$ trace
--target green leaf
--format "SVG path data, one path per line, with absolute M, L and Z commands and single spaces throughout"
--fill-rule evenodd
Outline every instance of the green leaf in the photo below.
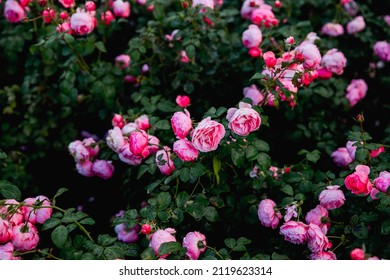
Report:
M 290 185 L 286 185 L 282 187 L 281 186 L 280 191 L 281 191 L 291 196 L 293 196 L 294 192 L 292 187 Z
M 232 149 L 231 152 L 231 158 L 235 166 L 236 165 L 238 167 L 242 166 L 243 163 L 245 158 L 245 154 L 241 151 L 243 150 Z
M 288 256 L 276 253 L 275 251 L 271 256 L 271 259 L 274 260 L 287 260 L 289 259 Z
M 194 45 L 188 45 L 185 50 L 188 57 L 188 58 L 192 59 L 195 55 L 195 49 Z
M 264 78 L 265 76 L 264 74 L 260 73 L 255 73 L 250 79 L 250 81 L 256 80 L 260 80 Z
M 187 93 L 191 94 L 194 90 L 194 86 L 192 82 L 190 81 L 186 81 L 186 83 L 184 85 L 184 91 Z
M 192 216 L 196 219 L 198 220 L 202 218 L 205 214 L 205 208 L 202 204 L 195 202 L 191 204 L 190 204 L 186 207 L 186 211 Z
M 252 241 L 250 239 L 243 237 L 239 237 L 237 240 L 237 245 L 246 245 L 251 243 Z
M 104 53 L 108 52 L 107 51 L 105 47 L 103 42 L 101 41 L 99 41 L 95 43 L 96 48 L 100 51 Z
M 57 248 L 62 248 L 64 245 L 66 241 L 68 236 L 68 232 L 65 226 L 63 225 L 59 225 L 61 226 L 56 227 L 51 234 L 51 238 L 55 246 L 59 247 Z
M 106 248 L 105 248 L 103 253 L 106 259 L 111 260 L 119 259 L 123 259 L 124 258 L 124 254 L 122 250 L 119 246 L 111 246 Z
M 213 158 L 213 171 L 216 179 L 217 185 L 220 183 L 219 171 L 221 170 L 221 162 L 217 155 L 214 155 Z
M 358 148 L 356 151 L 355 156 L 356 160 L 360 162 L 364 162 L 369 156 L 369 151 L 367 149 L 363 148 Z
M 155 124 L 155 127 L 158 129 L 164 130 L 168 130 L 171 129 L 171 125 L 169 121 L 167 120 L 161 120 L 159 121 Z
M 51 218 L 47 219 L 44 223 L 42 227 L 42 230 L 47 230 L 55 227 L 60 224 L 60 220 L 57 218 Z
M 118 239 L 115 237 L 113 237 L 107 234 L 102 234 L 104 235 L 99 235 L 97 239 L 98 244 L 103 245 L 101 246 L 106 247 L 111 245 Z
M 381 229 L 381 234 L 384 235 L 390 235 L 390 220 L 386 220 L 382 222 Z
M 246 155 L 246 158 L 250 161 L 252 161 L 256 159 L 257 155 L 257 150 L 256 148 L 252 146 L 248 146 L 245 151 Z
M 256 158 L 259 165 L 264 169 L 268 170 L 271 165 L 271 159 L 268 154 L 264 153 L 259 153 L 257 157 Z
M 142 165 L 140 165 L 137 176 L 137 180 L 141 178 L 143 174 L 145 174 L 148 170 L 148 165 L 144 164 Z
M 306 154 L 306 156 L 307 160 L 312 162 L 315 163 L 320 159 L 320 155 L 318 154 L 321 153 L 317 150 L 315 150 L 311 152 Z
M 184 208 L 184 207 L 187 202 L 189 198 L 189 196 L 187 192 L 183 191 L 179 193 L 176 198 L 176 204 L 178 208 Z
M 67 33 L 65 33 L 63 34 L 65 42 L 69 43 L 67 44 L 72 44 L 75 40 L 75 38 L 71 35 Z
M 54 203 L 55 203 L 55 199 L 61 195 L 69 190 L 70 189 L 65 188 L 62 188 L 58 189 L 58 190 L 54 196 L 52 200 L 53 202 Z
M 205 208 L 205 215 L 204 215 L 207 220 L 211 222 L 215 222 L 217 221 L 219 217 L 218 218 L 218 213 L 216 209 L 214 208 L 216 207 L 213 207 L 209 206 Z
M 267 142 L 266 142 L 262 140 L 259 139 L 257 140 L 253 143 L 253 145 L 259 152 L 269 152 L 270 148 Z
M 236 240 L 232 238 L 228 238 L 224 240 L 225 245 L 230 249 L 234 248 L 236 245 Z
M 190 173 L 190 169 L 187 167 L 185 167 L 180 170 L 180 180 L 185 183 L 189 181 L 190 179 L 191 174 Z
M 171 195 L 167 192 L 161 192 L 157 197 L 157 205 L 159 210 L 162 210 L 168 207 L 171 201 Z
M 80 224 L 85 225 L 93 225 L 95 224 L 95 220 L 89 217 L 84 219 L 83 219 L 79 221 Z
M 177 242 L 165 242 L 164 244 L 163 242 L 159 248 L 158 253 L 160 256 L 163 255 L 173 253 L 179 251 L 181 248 L 181 244 Z
M 7 181 L 1 180 L 0 183 L 0 192 L 2 196 L 6 199 L 11 199 L 20 200 L 21 198 L 21 193 L 19 189 L 19 188 Z

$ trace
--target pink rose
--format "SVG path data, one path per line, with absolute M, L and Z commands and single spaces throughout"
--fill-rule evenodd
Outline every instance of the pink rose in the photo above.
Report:
M 307 41 L 305 41 L 295 48 L 296 53 L 302 54 L 304 59 L 303 65 L 305 69 L 315 69 L 319 68 L 321 61 L 321 55 L 316 45 Z
M 359 7 L 355 1 L 351 0 L 341 0 L 344 2 L 343 7 L 348 14 L 352 16 L 355 16 L 359 11 Z
M 254 84 L 249 87 L 245 87 L 243 90 L 244 97 L 252 100 L 252 105 L 256 106 L 257 105 L 264 99 L 264 95 L 260 92 L 255 84 Z
M 243 4 L 242 5 L 240 12 L 242 17 L 245 19 L 250 20 L 252 15 L 252 12 L 263 4 L 264 4 L 264 1 L 262 0 L 245 0 Z
M 277 61 L 275 57 L 275 54 L 271 51 L 269 51 L 263 54 L 263 58 L 265 62 L 267 67 L 272 68 L 276 65 Z
M 390 60 L 390 44 L 386 41 L 379 41 L 375 43 L 374 48 L 374 52 L 376 56 L 378 56 L 379 59 L 385 62 L 389 62 Z
M 87 161 L 80 163 L 82 162 L 77 162 L 76 165 L 76 169 L 80 175 L 88 177 L 93 177 L 94 175 L 93 171 L 92 170 L 93 163 L 91 161 L 87 160 Z
M 155 153 L 159 150 L 160 140 L 156 137 L 152 135 L 148 135 L 148 149 L 150 154 L 154 154 Z
M 132 132 L 137 130 L 138 128 L 138 126 L 133 122 L 129 122 L 131 123 L 128 123 L 122 127 L 122 134 L 125 136 L 129 136 Z
M 287 45 L 291 45 L 295 43 L 295 41 L 294 37 L 290 36 L 286 38 L 285 41 L 285 42 Z
M 120 68 L 120 69 L 124 69 L 128 68 L 131 62 L 131 60 L 130 56 L 125 54 L 121 54 L 121 55 L 116 56 L 115 61 L 116 66 Z
M 126 18 L 130 16 L 130 4 L 129 2 L 125 2 L 121 0 L 115 0 L 113 3 L 113 11 L 115 15 L 115 16 L 119 17 Z
M 121 150 L 124 145 L 126 145 L 126 141 L 124 137 L 123 136 L 122 130 L 117 126 L 107 132 L 106 140 L 107 146 L 117 153 Z
M 75 6 L 75 0 L 59 0 L 59 1 L 63 6 L 65 8 L 70 8 Z
M 291 220 L 282 225 L 280 228 L 280 234 L 284 236 L 285 240 L 295 244 L 302 244 L 306 242 L 307 240 L 307 236 L 308 226 L 301 222 L 298 222 Z
M 357 248 L 353 249 L 350 253 L 350 256 L 352 260 L 364 260 L 365 254 L 363 250 L 359 248 Z
M 96 6 L 94 2 L 92 1 L 86 1 L 85 6 L 86 10 L 89 11 L 94 11 L 96 8 Z
M 283 218 L 285 222 L 288 222 L 292 217 L 296 217 L 295 218 L 299 215 L 298 214 L 296 210 L 297 206 L 295 205 L 289 205 L 291 206 L 286 206 L 285 209 L 286 209 L 286 213 Z
M 12 23 L 17 23 L 21 21 L 22 21 L 22 19 L 26 17 L 25 11 L 21 6 L 18 1 L 11 0 L 7 0 L 4 5 L 4 16 L 6 19 L 8 21 Z
M 51 204 L 49 200 L 46 196 L 41 195 L 34 198 L 28 198 L 24 200 L 25 205 L 27 206 L 23 206 L 24 217 L 26 221 L 27 221 L 33 224 L 40 223 L 38 224 L 43 224 L 46 220 L 50 218 L 52 213 L 53 208 L 38 208 L 30 207 L 27 205 L 42 206 L 51 206 Z
M 282 217 L 281 213 L 279 211 L 275 212 L 276 203 L 273 200 L 269 199 L 264 199 L 259 203 L 258 210 L 258 217 L 262 225 L 266 227 L 270 227 L 274 229 L 278 226 L 279 222 Z
M 55 10 L 48 8 L 48 10 L 44 10 L 42 13 L 42 20 L 46 23 L 48 24 L 52 22 L 53 18 L 54 20 L 56 16 Z
M 368 88 L 366 82 L 362 79 L 353 79 L 349 85 L 348 84 L 346 98 L 349 100 L 351 108 L 353 106 L 367 95 L 366 94 Z
M 245 47 L 249 49 L 252 48 L 258 48 L 262 41 L 262 33 L 258 26 L 253 24 L 249 25 L 248 29 L 245 30 L 242 35 L 242 42 Z
M 131 133 L 129 138 L 130 150 L 134 155 L 139 156 L 146 157 L 149 155 L 148 142 L 148 136 L 146 132 L 142 130 L 140 131 L 135 131 Z
M 320 252 L 313 253 L 310 255 L 310 259 L 313 260 L 335 260 L 337 259 L 335 254 L 331 251 L 322 251 Z
M 6 201 L 5 199 L 5 204 L 9 204 L 5 206 L 0 206 L 0 215 L 5 214 L 6 219 L 12 224 L 10 225 L 18 225 L 23 222 L 24 222 L 24 218 L 23 207 L 17 207 L 21 204 L 19 202 L 13 199 L 7 199 Z
M 195 161 L 198 157 L 198 150 L 193 146 L 192 142 L 189 141 L 185 139 L 180 139 L 176 141 L 175 141 L 173 145 L 173 152 L 175 152 L 181 160 L 186 162 Z
M 335 164 L 341 167 L 347 167 L 353 160 L 351 159 L 347 149 L 348 148 L 342 147 L 340 148 L 339 148 L 331 154 L 331 158 L 332 157 Z
M 194 8 L 199 5 L 205 7 L 207 7 L 211 9 L 214 9 L 214 0 L 193 0 L 192 3 L 192 7 L 194 7 Z
M 0 244 L 3 244 L 9 242 L 12 237 L 12 226 L 9 221 L 2 219 L 0 215 Z
M 68 145 L 68 149 L 71 155 L 74 157 L 75 161 L 81 163 L 89 160 L 90 156 L 90 152 L 89 151 L 83 144 L 80 140 L 77 140 L 72 142 Z
M 185 50 L 181 50 L 180 53 L 180 61 L 183 63 L 189 63 L 190 61 L 190 59 L 189 59 Z
M 249 103 L 239 102 L 239 109 L 234 108 L 230 108 L 227 113 L 227 117 L 226 117 L 229 122 L 229 128 L 235 133 L 241 136 L 247 136 L 251 132 L 255 131 L 259 128 L 261 123 L 261 119 L 259 113 L 253 109 Z
M 389 27 L 390 25 L 390 15 L 385 15 L 384 18 L 384 20 Z
M 340 189 L 339 191 L 340 186 L 336 185 L 332 185 L 334 186 L 329 186 L 324 190 L 320 193 L 319 198 L 320 204 L 326 208 L 326 209 L 331 210 L 336 209 L 340 207 L 344 204 L 345 200 L 345 198 L 344 194 Z
M 368 166 L 364 165 L 357 165 L 354 173 L 349 175 L 346 177 L 344 182 L 346 187 L 354 194 L 361 194 L 368 195 L 372 189 L 372 185 L 368 177 L 369 172 L 370 174 L 370 169 Z
M 183 239 L 182 247 L 187 249 L 187 253 L 186 254 L 189 258 L 191 260 L 196 260 L 198 259 L 200 254 L 206 250 L 207 243 L 206 242 L 206 237 L 201 233 L 197 231 L 193 231 L 195 232 L 189 232 Z
M 12 243 L 9 242 L 3 245 L 0 245 L 0 260 L 18 260 L 21 258 L 19 257 L 14 257 L 13 255 L 14 249 L 14 245 L 13 247 Z
M 114 167 L 111 162 L 112 161 L 101 160 L 97 160 L 93 163 L 92 167 L 92 171 L 94 174 L 95 175 L 103 179 L 108 179 L 112 177 L 114 171 Z
M 329 241 L 327 237 L 318 225 L 311 223 L 310 223 L 307 230 L 307 236 L 308 246 L 311 251 L 315 253 L 318 253 L 327 249 L 331 247 L 331 243 Z
M 102 19 L 103 24 L 108 25 L 110 25 L 111 21 L 115 20 L 115 18 L 111 11 L 110 10 L 106 10 L 108 11 L 102 12 L 101 17 L 101 21 Z
M 171 149 L 169 148 L 170 147 L 164 146 L 163 150 L 159 150 L 156 154 L 155 161 L 161 173 L 168 176 L 175 170 L 175 167 L 173 162 L 171 159 Z
M 94 17 L 90 15 L 92 14 L 86 12 L 83 10 L 77 9 L 77 12 L 73 14 L 72 15 L 70 19 L 70 26 L 73 32 L 78 35 L 85 35 L 91 33 L 95 27 L 95 22 Z
M 39 240 L 39 236 L 36 227 L 32 224 L 28 222 L 13 227 L 13 231 L 12 244 L 13 245 L 15 250 L 22 251 L 22 252 L 31 250 L 36 248 L 38 244 Z
M 311 33 L 308 33 L 305 39 L 305 41 L 306 41 L 313 44 L 316 42 L 314 41 L 320 40 L 320 37 L 317 36 L 317 33 L 313 32 L 309 32 Z
M 190 98 L 188 96 L 184 95 L 178 95 L 175 100 L 177 105 L 183 108 L 187 108 L 185 107 L 189 106 L 190 102 Z
M 363 30 L 365 27 L 366 25 L 363 16 L 356 16 L 352 21 L 348 22 L 347 26 L 346 27 L 348 34 L 354 34 L 359 32 Z
M 130 228 L 126 226 L 126 224 L 122 223 L 124 224 L 119 224 L 115 226 L 114 230 L 117 235 L 118 240 L 123 242 L 126 243 L 133 243 L 138 241 L 138 232 L 140 231 L 140 227 L 137 223 L 134 227 Z
M 322 205 L 318 205 L 313 209 L 312 209 L 306 214 L 305 219 L 308 224 L 312 223 L 313 224 L 318 225 L 325 234 L 329 229 L 330 228 L 330 224 L 328 220 L 328 212 L 326 208 L 325 209 Z
M 326 68 L 327 70 L 332 72 L 338 75 L 342 74 L 346 65 L 347 61 L 343 53 L 334 48 L 332 49 L 327 51 L 323 57 L 322 58 L 322 66 Z
M 377 157 L 386 150 L 383 148 L 385 147 L 381 146 L 377 149 L 376 150 L 372 150 L 370 153 L 370 156 L 373 158 Z
M 277 26 L 279 22 L 278 19 L 276 19 L 271 6 L 266 4 L 262 4 L 257 8 L 252 11 L 251 16 L 251 22 L 255 24 L 260 26 L 264 26 L 265 28 L 269 28 L 273 26 Z
M 137 126 L 140 130 L 148 130 L 150 127 L 149 120 L 148 116 L 144 114 L 144 115 L 139 116 L 135 121 L 134 121 Z
M 146 5 L 147 0 L 136 0 L 136 3 L 143 6 Z
M 225 129 L 223 125 L 215 121 L 211 120 L 208 116 L 207 118 L 203 119 L 191 133 L 192 141 L 193 144 L 196 149 L 202 152 L 209 152 L 217 149 L 220 142 L 225 134 Z
M 180 139 L 184 139 L 188 134 L 192 128 L 192 121 L 190 117 L 190 113 L 185 109 L 185 111 L 183 112 L 175 112 L 171 119 L 171 124 L 174 134 Z
M 384 192 L 386 193 L 390 185 L 390 173 L 387 171 L 382 171 L 376 179 L 374 179 L 374 183 L 377 188 L 378 189 L 382 192 Z
M 170 254 L 164 254 L 166 255 L 159 256 L 158 251 L 161 245 L 162 244 L 168 242 L 176 242 L 176 238 L 172 235 L 176 232 L 173 228 L 168 228 L 164 230 L 158 230 L 150 236 L 151 238 L 149 245 L 154 251 L 156 255 L 162 258 L 166 258 Z
M 327 23 L 322 27 L 321 32 L 324 34 L 332 37 L 336 37 L 344 34 L 344 29 L 342 25 L 341 24 L 333 23 Z
M 355 160 L 355 155 L 357 147 L 356 145 L 353 145 L 357 142 L 355 141 L 347 141 L 346 146 L 347 152 L 348 150 L 349 155 L 352 160 Z
M 142 163 L 143 157 L 141 156 L 137 156 L 132 153 L 130 149 L 130 145 L 128 143 L 121 148 L 119 155 L 118 153 L 119 158 L 121 161 L 130 165 L 139 165 Z
M 99 146 L 97 142 L 91 137 L 87 138 L 85 138 L 82 142 L 83 146 L 87 149 L 90 158 L 93 158 L 97 156 L 99 152 Z
M 321 67 L 317 69 L 318 78 L 320 79 L 327 80 L 331 78 L 332 76 L 332 72 L 322 67 Z

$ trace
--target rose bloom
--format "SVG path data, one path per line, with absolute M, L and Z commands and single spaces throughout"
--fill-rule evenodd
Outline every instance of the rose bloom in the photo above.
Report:
M 322 252 L 313 253 L 310 255 L 310 259 L 313 260 L 335 260 L 337 259 L 335 254 L 331 251 L 320 251 Z
M 355 18 L 347 24 L 346 29 L 348 34 L 354 34 L 359 32 L 363 30 L 366 26 L 363 16 L 358 16 Z
M 126 18 L 130 16 L 130 4 L 129 2 L 125 2 L 121 0 L 115 0 L 113 3 L 113 11 L 115 15 L 115 16 L 119 17 Z
M 271 51 L 269 51 L 263 54 L 263 58 L 267 67 L 272 68 L 276 65 L 277 61 L 277 60 L 274 53 Z
M 190 98 L 188 96 L 184 95 L 178 95 L 175 100 L 177 105 L 183 108 L 187 108 L 185 107 L 189 106 L 190 102 Z
M 137 126 L 140 130 L 148 130 L 150 127 L 149 120 L 147 115 L 144 114 L 140 116 L 134 121 Z
M 370 192 L 372 188 L 372 184 L 368 177 L 369 172 L 370 174 L 370 169 L 368 166 L 364 165 L 357 165 L 354 173 L 349 175 L 346 177 L 344 182 L 346 187 L 354 194 L 362 194 L 366 195 L 370 194 Z
M 73 14 L 72 15 L 70 19 L 70 26 L 73 32 L 78 35 L 85 35 L 91 33 L 95 27 L 95 21 L 93 16 L 83 10 L 77 8 L 77 12 Z
M 146 157 L 149 155 L 148 142 L 149 138 L 146 132 L 142 130 L 138 131 L 135 131 L 131 133 L 129 138 L 130 150 L 134 155 L 139 156 Z
M 8 242 L 11 238 L 13 233 L 12 232 L 12 227 L 9 221 L 7 220 L 2 219 L 0 215 L 0 244 L 3 244 Z
M 249 25 L 248 29 L 245 30 L 242 35 L 242 42 L 245 47 L 249 49 L 252 48 L 258 48 L 262 41 L 262 33 L 258 26 L 253 24 L 252 24 L 250 25 Z
M 39 237 L 38 232 L 35 226 L 32 224 L 28 222 L 29 223 L 25 223 L 12 227 L 13 235 L 11 242 L 15 250 L 22 251 L 22 252 L 31 250 L 36 248 L 39 241 Z
M 245 0 L 243 4 L 242 5 L 240 12 L 242 17 L 245 19 L 250 20 L 252 15 L 252 12 L 263 4 L 264 4 L 264 1 L 262 0 Z
M 317 205 L 314 209 L 312 209 L 306 214 L 305 219 L 308 224 L 314 224 L 319 226 L 324 233 L 325 235 L 330 227 L 330 223 L 329 222 L 325 222 L 324 223 L 323 218 L 328 219 L 328 212 L 326 208 L 321 205 Z
M 132 122 L 125 124 L 122 128 L 122 134 L 125 136 L 129 136 L 132 132 L 137 130 L 138 128 L 138 126 L 133 122 Z
M 141 156 L 137 156 L 135 155 L 131 152 L 129 144 L 125 144 L 121 149 L 118 155 L 121 161 L 130 165 L 139 165 L 142 163 L 143 157 Z
M 321 32 L 324 34 L 332 37 L 336 37 L 344 34 L 344 29 L 342 25 L 341 24 L 333 23 L 327 23 L 322 27 Z
M 346 148 L 348 152 L 351 159 L 353 160 L 355 159 L 355 155 L 357 147 L 356 145 L 353 145 L 357 142 L 355 141 L 347 141 L 346 146 Z
M 49 200 L 46 196 L 41 195 L 34 198 L 28 198 L 24 200 L 26 206 L 23 206 L 24 217 L 26 221 L 27 221 L 33 224 L 40 223 L 38 224 L 43 224 L 46 220 L 50 218 L 52 213 L 52 208 L 39 208 L 33 209 L 35 208 L 27 206 L 27 205 L 44 206 L 50 206 L 51 204 Z
M 157 152 L 155 157 L 155 161 L 161 173 L 168 176 L 175 170 L 175 167 L 173 162 L 171 159 L 171 150 L 169 147 L 165 146 L 164 145 L 164 149 Z
M 383 148 L 385 147 L 381 146 L 377 149 L 376 150 L 372 150 L 370 153 L 370 156 L 373 158 L 377 157 L 386 150 Z
M 209 7 L 210 9 L 214 9 L 214 0 L 193 0 L 192 3 L 192 7 L 196 8 L 195 7 L 199 5 L 200 5 L 204 7 Z
M 374 183 L 378 190 L 379 190 L 386 193 L 390 185 L 390 173 L 387 171 L 382 171 L 376 179 L 374 179 Z
M 68 8 L 76 6 L 75 5 L 75 0 L 58 0 L 63 6 L 64 8 Z
M 334 48 L 332 49 L 327 51 L 323 57 L 322 58 L 322 66 L 326 68 L 327 70 L 332 72 L 338 75 L 342 74 L 346 65 L 347 61 L 343 53 Z
M 70 153 L 74 158 L 76 162 L 80 162 L 88 161 L 90 156 L 90 154 L 88 150 L 83 144 L 80 140 L 77 140 L 72 142 L 68 145 L 68 149 Z
M 8 22 L 15 23 L 19 22 L 26 16 L 25 11 L 21 6 L 18 1 L 11 0 L 7 0 L 4 5 L 4 16 Z
M 118 152 L 119 152 L 126 143 L 126 141 L 124 137 L 123 136 L 122 130 L 118 127 L 117 126 L 112 129 L 108 131 L 106 138 L 106 142 L 108 147 L 112 149 L 113 151 Z
M 311 251 L 315 253 L 321 252 L 331 247 L 331 243 L 329 241 L 327 237 L 318 225 L 311 223 L 310 223 L 307 230 L 307 236 L 308 246 Z
M 138 232 L 140 231 L 140 227 L 137 223 L 134 227 L 130 228 L 126 226 L 126 224 L 122 223 L 124 224 L 119 224 L 115 226 L 114 230 L 117 235 L 118 240 L 123 242 L 126 243 L 133 243 L 138 241 Z
M 280 234 L 284 236 L 285 240 L 295 244 L 302 244 L 306 242 L 307 240 L 307 234 L 308 226 L 301 222 L 298 222 L 291 220 L 282 225 L 280 228 Z
M 192 141 L 193 144 L 196 149 L 202 152 L 209 152 L 217 149 L 220 142 L 225 134 L 225 129 L 223 125 L 215 121 L 211 120 L 208 116 L 207 118 L 203 119 L 191 133 Z
M 193 146 L 192 142 L 189 141 L 185 139 L 180 139 L 176 141 L 175 141 L 173 145 L 173 152 L 175 152 L 181 160 L 186 162 L 195 161 L 198 157 L 198 150 Z
M 319 79 L 327 80 L 331 78 L 333 73 L 322 67 L 321 67 L 316 70 L 317 72 L 317 74 Z
M 368 88 L 366 82 L 362 79 L 353 79 L 347 88 L 347 92 L 346 97 L 349 101 L 351 107 L 355 105 L 366 96 L 366 93 Z
M 235 133 L 241 136 L 247 136 L 251 132 L 255 131 L 259 128 L 261 123 L 261 119 L 259 113 L 253 109 L 249 103 L 239 102 L 239 109 L 234 108 L 230 108 L 227 113 L 227 117 L 226 117 L 229 122 L 229 128 Z
M 249 87 L 245 87 L 243 90 L 243 94 L 245 98 L 248 98 L 252 100 L 252 105 L 256 106 L 257 105 L 264 99 L 264 95 L 260 92 L 255 84 L 254 84 Z
M 320 204 L 326 208 L 326 209 L 331 210 L 336 209 L 340 207 L 344 204 L 345 200 L 345 198 L 344 194 L 340 189 L 339 191 L 340 186 L 336 185 L 332 185 L 334 186 L 327 186 L 327 189 L 323 190 L 320 194 L 319 196 Z
M 207 243 L 206 242 L 206 237 L 201 233 L 197 231 L 193 231 L 195 232 L 189 232 L 183 239 L 182 246 L 187 249 L 187 253 L 186 254 L 189 258 L 191 260 L 196 260 L 198 259 L 200 254 L 206 250 Z
M 379 41 L 375 43 L 374 48 L 374 52 L 376 56 L 378 56 L 379 59 L 385 62 L 389 62 L 390 60 L 390 44 L 386 41 Z
M 122 55 L 118 55 L 115 59 L 115 62 L 117 66 L 121 69 L 124 69 L 130 66 L 131 60 L 130 56 L 125 54 L 120 54 Z
M 352 260 L 364 260 L 365 254 L 362 249 L 358 248 L 353 249 L 350 253 L 350 256 Z
M 4 206 L 0 206 L 0 216 L 4 215 L 9 222 L 13 225 L 18 225 L 23 222 L 24 222 L 24 218 L 23 207 L 18 207 L 16 211 L 15 212 L 15 208 L 21 203 L 13 199 L 7 199 L 6 201 L 5 199 L 5 204 L 9 204 Z
M 115 17 L 110 10 L 106 10 L 108 11 L 102 12 L 101 17 L 101 21 L 102 19 L 103 24 L 108 25 L 112 22 L 111 21 L 115 20 Z
M 81 162 L 76 163 L 76 169 L 79 174 L 83 176 L 89 177 L 93 177 L 95 175 L 92 170 L 93 163 L 91 161 L 87 160 L 87 161 L 81 163 Z
M 0 260 L 18 260 L 21 258 L 19 257 L 13 257 L 14 247 L 11 242 L 9 242 L 3 245 L 0 245 Z
M 158 230 L 150 236 L 151 240 L 150 239 L 149 247 L 150 247 L 154 250 L 155 254 L 161 258 L 166 258 L 170 254 L 164 254 L 166 255 L 159 256 L 158 251 L 161 245 L 162 244 L 168 242 L 176 242 L 176 238 L 172 235 L 176 232 L 173 228 L 168 228 L 164 230 Z
M 303 55 L 304 59 L 303 65 L 305 69 L 315 69 L 319 68 L 321 61 L 321 55 L 316 45 L 307 41 L 305 41 L 295 48 L 295 51 Z
M 172 117 L 171 120 L 171 124 L 173 131 L 177 138 L 182 139 L 186 138 L 192 128 L 192 121 L 190 117 L 190 113 L 185 109 L 184 112 L 175 112 Z
M 272 10 L 272 6 L 266 4 L 262 4 L 259 8 L 257 8 L 252 12 L 251 17 L 251 22 L 255 24 L 261 26 L 265 26 L 263 27 L 268 28 L 272 26 L 277 26 L 279 22 L 278 19 L 276 19 L 274 14 Z
M 93 163 L 92 167 L 92 171 L 94 174 L 95 175 L 103 179 L 108 179 L 112 177 L 114 171 L 114 167 L 111 162 L 112 161 L 101 160 L 97 160 Z
M 259 203 L 258 210 L 258 217 L 262 225 L 266 227 L 270 227 L 274 229 L 278 226 L 279 222 L 282 217 L 281 213 L 279 211 L 275 212 L 276 203 L 273 200 L 269 199 L 264 199 Z
M 97 156 L 99 152 L 99 146 L 97 142 L 91 137 L 83 139 L 82 143 L 83 145 L 87 150 L 89 154 L 89 157 L 92 158 Z

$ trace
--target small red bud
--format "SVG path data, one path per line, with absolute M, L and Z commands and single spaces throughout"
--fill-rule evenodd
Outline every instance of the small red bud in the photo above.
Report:
M 144 234 L 149 234 L 151 231 L 151 226 L 148 224 L 143 224 L 141 228 L 141 233 Z
M 277 0 L 274 2 L 274 6 L 277 8 L 281 8 L 282 6 L 282 5 L 281 1 Z
M 182 2 L 182 7 L 185 9 L 187 9 L 189 5 L 188 2 Z
M 251 7 L 255 7 L 255 1 L 250 1 L 249 6 Z
M 362 114 L 358 114 L 356 118 L 356 121 L 359 123 L 363 123 L 364 121 L 365 120 L 363 115 Z

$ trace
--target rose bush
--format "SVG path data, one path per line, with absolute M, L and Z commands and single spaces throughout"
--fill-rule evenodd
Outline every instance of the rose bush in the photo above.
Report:
M 389 15 L 383 14 L 387 4 L 377 1 L 299 0 L 269 1 L 257 0 L 193 1 L 154 0 L 140 1 L 126 0 L 89 1 L 3 0 L 0 4 L 0 65 L 6 72 L 1 76 L 0 91 L 1 112 L 0 127 L 0 194 L 5 198 L 0 200 L 0 259 L 118 259 L 388 259 L 390 255 L 389 147 L 390 143 L 389 110 Z

